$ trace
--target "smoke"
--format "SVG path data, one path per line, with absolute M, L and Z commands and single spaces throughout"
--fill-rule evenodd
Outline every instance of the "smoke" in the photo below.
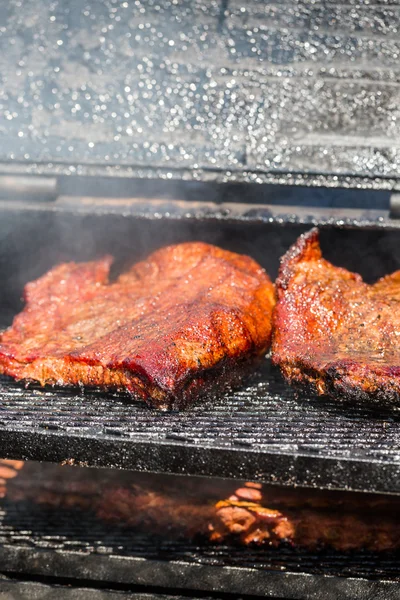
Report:
M 23 286 L 60 262 L 94 260 L 108 253 L 115 257 L 113 276 L 158 248 L 170 244 L 187 241 L 200 240 L 251 256 L 259 262 L 274 279 L 277 273 L 280 258 L 307 226 L 292 224 L 290 218 L 283 218 L 283 223 L 247 218 L 238 218 L 240 210 L 234 215 L 234 207 L 250 201 L 253 206 L 287 204 L 282 210 L 291 213 L 290 203 L 298 201 L 298 206 L 311 205 L 317 201 L 328 206 L 336 206 L 350 198 L 364 198 L 364 206 L 371 202 L 372 195 L 361 196 L 347 191 L 294 189 L 257 185 L 212 184 L 205 182 L 188 182 L 173 180 L 145 180 L 114 178 L 87 178 L 71 176 L 59 179 L 57 201 L 35 202 L 3 201 L 0 205 L 0 270 L 2 281 L 0 300 L 0 324 L 5 327 L 20 309 Z M 324 254 L 333 263 L 361 273 L 369 282 L 400 267 L 400 258 L 397 251 L 399 235 L 394 231 L 331 228 L 322 230 L 321 238 Z M 230 203 L 232 218 L 225 211 L 226 203 Z

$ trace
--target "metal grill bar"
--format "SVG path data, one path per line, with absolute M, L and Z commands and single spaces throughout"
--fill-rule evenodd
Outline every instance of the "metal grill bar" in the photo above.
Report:
M 127 396 L 94 391 L 82 393 L 61 389 L 26 388 L 10 380 L 0 379 L 0 455 L 21 458 L 59 462 L 70 459 L 86 465 L 187 474 L 240 478 L 245 477 L 272 483 L 396 493 L 400 493 L 400 423 L 396 414 L 389 407 L 378 412 L 372 407 L 347 406 L 332 400 L 299 397 L 282 380 L 278 371 L 267 361 L 244 389 L 200 403 L 186 412 L 167 414 L 151 410 L 140 404 L 131 404 Z
M 58 600 L 196 600 L 195 596 L 189 595 L 182 596 L 174 595 L 167 595 L 150 591 L 139 591 L 132 589 L 125 591 L 92 587 L 82 587 L 81 583 L 77 586 L 73 586 L 64 581 L 57 583 L 45 583 L 26 580 L 15 580 L 11 578 L 0 576 L 0 582 L 2 597 L 6 600 L 33 600 L 47 600 L 57 597 Z M 201 596 L 202 600 L 220 600 L 214 596 L 207 598 Z

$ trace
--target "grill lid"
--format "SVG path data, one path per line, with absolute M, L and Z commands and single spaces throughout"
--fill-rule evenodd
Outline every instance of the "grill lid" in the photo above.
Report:
M 399 103 L 400 8 L 395 4 L 349 4 L 296 2 L 268 4 L 255 0 L 222 2 L 201 0 L 132 2 L 90 0 L 84 3 L 58 0 L 11 1 L 1 9 L 0 58 L 2 81 L 0 100 L 0 170 L 21 173 L 126 175 L 144 177 L 220 179 L 394 189 L 398 183 L 400 168 L 399 138 L 400 134 Z

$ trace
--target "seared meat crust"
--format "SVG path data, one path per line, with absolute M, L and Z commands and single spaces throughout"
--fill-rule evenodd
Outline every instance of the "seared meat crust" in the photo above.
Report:
M 159 409 L 180 408 L 199 395 L 236 382 L 241 379 L 248 369 L 269 348 L 271 333 L 271 318 L 274 301 L 274 288 L 264 270 L 251 258 L 226 251 L 204 243 L 185 243 L 158 250 L 146 260 L 137 264 L 114 283 L 108 283 L 108 274 L 112 260 L 110 256 L 94 262 L 61 264 L 25 287 L 26 308 L 14 319 L 13 325 L 0 338 L 0 372 L 16 378 L 66 386 L 75 385 L 125 389 Z
M 333 265 L 321 257 L 318 229 L 314 229 L 300 237 L 282 259 L 278 278 L 276 282 L 278 301 L 274 316 L 274 335 L 272 349 L 273 362 L 279 365 L 285 378 L 292 383 L 309 386 L 319 394 L 337 395 L 352 399 L 398 402 L 400 397 L 400 270 L 379 280 L 373 285 L 366 284 L 359 275 Z

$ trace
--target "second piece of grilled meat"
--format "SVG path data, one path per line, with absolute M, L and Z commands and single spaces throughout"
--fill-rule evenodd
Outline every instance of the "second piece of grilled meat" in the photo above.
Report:
M 366 284 L 359 275 L 334 266 L 323 258 L 320 250 L 318 229 L 314 229 L 300 237 L 282 259 L 276 286 L 278 298 L 274 319 L 275 326 L 272 352 L 273 362 L 279 365 L 288 382 L 308 385 L 319 394 L 339 394 L 345 398 L 397 402 L 400 398 L 400 270 L 381 279 L 373 285 Z
M 180 408 L 200 395 L 239 381 L 256 359 L 264 354 L 270 343 L 274 288 L 264 270 L 253 259 L 202 243 L 185 243 L 158 250 L 146 260 L 137 264 L 114 283 L 107 282 L 112 259 L 108 257 L 94 262 L 61 264 L 25 287 L 26 308 L 14 319 L 13 325 L 0 338 L 0 372 L 18 379 L 38 381 L 42 384 L 97 386 L 108 388 L 126 389 L 158 408 Z

